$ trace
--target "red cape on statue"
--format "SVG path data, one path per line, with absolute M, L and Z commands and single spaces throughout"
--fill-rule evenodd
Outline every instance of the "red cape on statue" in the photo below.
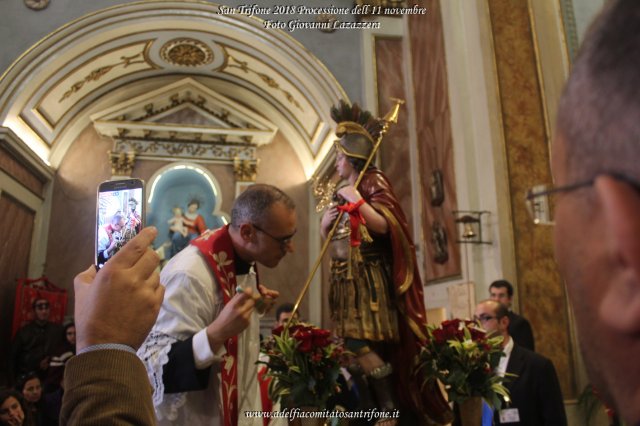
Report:
M 358 191 L 369 204 L 385 217 L 389 226 L 389 238 L 393 255 L 393 281 L 396 305 L 398 312 L 399 341 L 397 350 L 391 350 L 390 355 L 396 381 L 396 390 L 403 405 L 413 408 L 418 413 L 426 414 L 434 420 L 442 414 L 438 411 L 448 410 L 448 406 L 440 393 L 434 393 L 421 389 L 422 379 L 414 375 L 415 358 L 427 340 L 427 326 L 422 284 L 417 264 L 415 246 L 411 237 L 406 218 L 386 176 L 375 167 L 366 171 L 358 187 Z

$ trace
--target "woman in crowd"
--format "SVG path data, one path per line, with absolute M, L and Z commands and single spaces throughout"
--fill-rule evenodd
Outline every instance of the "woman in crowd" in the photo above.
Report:
M 41 417 L 42 419 L 41 410 L 42 388 L 41 381 L 36 372 L 31 372 L 19 377 L 16 388 L 22 395 L 24 401 L 23 410 L 34 420 L 36 425 L 42 425 Z
M 6 389 L 0 389 L 0 425 L 13 426 L 33 426 L 27 411 L 22 397 L 18 391 Z

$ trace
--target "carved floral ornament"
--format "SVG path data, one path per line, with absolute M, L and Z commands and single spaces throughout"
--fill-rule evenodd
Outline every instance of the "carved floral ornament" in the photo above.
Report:
M 136 154 L 132 151 L 124 152 L 120 152 L 108 151 L 107 155 L 108 155 L 110 162 L 112 171 L 112 175 L 117 176 L 131 176 L 132 171 L 135 164 Z
M 213 52 L 209 46 L 202 42 L 191 38 L 180 38 L 171 40 L 164 44 L 160 50 L 160 57 L 169 64 L 180 66 L 193 67 L 198 67 L 212 63 L 213 59 Z
M 234 157 L 234 175 L 237 181 L 244 182 L 255 182 L 258 169 L 258 160 L 254 158 L 255 159 L 242 159 L 238 157 Z

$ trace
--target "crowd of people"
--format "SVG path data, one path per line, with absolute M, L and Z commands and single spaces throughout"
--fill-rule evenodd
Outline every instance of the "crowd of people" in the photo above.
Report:
M 36 298 L 33 302 L 34 320 L 18 330 L 12 343 L 10 357 L 10 367 L 11 379 L 16 389 L 3 389 L 0 405 L 0 421 L 7 424 L 46 425 L 58 425 L 64 389 L 63 382 L 65 364 L 76 353 L 76 338 L 75 323 L 69 322 L 63 326 L 49 322 L 50 302 L 45 298 Z
M 149 248 L 158 231 L 145 227 L 98 272 L 93 266 L 75 277 L 75 350 L 71 325 L 64 330 L 47 323 L 47 300 L 34 300 L 35 321 L 19 331 L 12 347 L 16 388 L 0 390 L 0 422 L 10 425 L 47 424 L 47 388 L 61 390 L 60 424 L 187 424 L 262 425 L 264 420 L 242 415 L 248 410 L 262 410 L 256 363 L 259 353 L 258 302 L 272 305 L 279 295 L 258 281 L 257 267 L 275 268 L 294 247 L 297 222 L 295 205 L 289 196 L 274 186 L 256 183 L 234 200 L 230 225 L 201 234 L 172 258 L 159 275 L 157 254 Z M 637 112 L 640 86 L 640 5 L 634 0 L 612 0 L 587 34 L 561 99 L 553 148 L 552 170 L 557 187 L 545 194 L 557 194 L 555 221 L 556 258 L 570 293 L 589 377 L 602 397 L 628 425 L 640 425 L 640 256 L 640 185 Z M 424 342 L 425 317 L 421 281 L 415 266 L 415 254 L 404 217 L 386 177 L 376 167 L 364 168 L 376 135 L 366 113 L 344 103 L 333 115 L 337 120 L 336 169 L 347 184 L 339 190 L 340 200 L 323 215 L 322 236 L 332 237 L 330 306 L 338 334 L 356 356 L 349 370 L 362 407 L 376 407 L 381 410 L 401 409 L 400 419 L 383 419 L 382 424 L 424 424 L 426 417 L 437 420 L 441 406 L 435 395 L 415 390 L 417 377 L 409 375 L 406 361 Z M 536 352 L 530 323 L 510 310 L 514 291 L 512 284 L 501 279 L 489 285 L 490 298 L 477 304 L 474 317 L 486 331 L 503 337 L 503 354 L 496 373 L 516 375 L 506 384 L 511 396 L 505 407 L 492 415 L 494 424 L 565 425 L 567 421 L 557 376 L 551 360 Z M 338 232 L 328 235 L 342 211 L 346 219 L 335 226 Z

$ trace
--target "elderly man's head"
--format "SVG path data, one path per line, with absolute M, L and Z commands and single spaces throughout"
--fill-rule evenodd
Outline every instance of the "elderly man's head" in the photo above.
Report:
M 591 381 L 608 402 L 614 404 L 628 424 L 640 424 L 640 340 L 640 197 L 637 184 L 640 180 L 640 17 L 640 3 L 636 0 L 612 1 L 592 25 L 584 41 L 559 105 L 556 137 L 553 145 L 552 168 L 555 184 L 561 188 L 555 203 L 555 234 L 556 258 L 565 281 L 574 310 L 586 365 Z
M 508 329 L 509 324 L 508 311 L 507 307 L 503 304 L 495 300 L 488 299 L 479 303 L 476 307 L 474 319 L 478 321 L 484 330 L 493 335 L 500 335 L 505 338 L 504 343 L 507 343 Z

